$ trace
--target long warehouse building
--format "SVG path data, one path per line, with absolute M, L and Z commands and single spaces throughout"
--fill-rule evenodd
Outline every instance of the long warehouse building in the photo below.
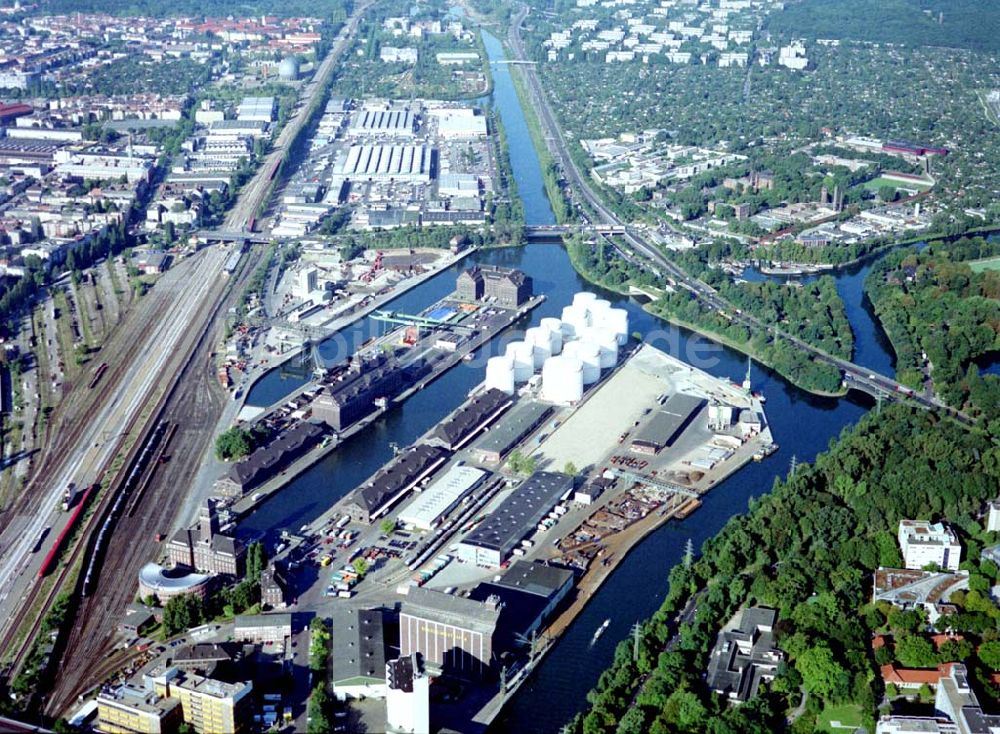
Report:
M 354 113 L 348 128 L 348 134 L 355 136 L 386 136 L 413 137 L 416 119 L 411 112 L 404 110 L 384 110 L 362 109 Z
M 410 491 L 447 461 L 448 454 L 445 450 L 425 444 L 419 444 L 399 454 L 393 461 L 378 472 L 367 482 L 353 491 L 345 507 L 347 513 L 354 521 L 370 524 L 379 518 Z
M 430 530 L 436 526 L 442 517 L 450 511 L 487 477 L 486 471 L 470 466 L 454 466 L 444 475 L 419 494 L 417 498 L 399 514 L 400 523 L 423 530 Z
M 350 146 L 345 159 L 338 172 L 342 176 L 353 179 L 392 179 L 397 181 L 418 182 L 430 182 L 431 176 L 433 149 L 425 145 L 377 145 L 362 144 Z
M 562 495 L 569 493 L 573 487 L 573 477 L 559 473 L 538 471 L 532 475 L 520 485 L 475 529 L 459 543 L 456 555 L 462 561 L 485 567 L 498 567 L 504 562 L 522 539 L 534 532 L 539 522 L 557 503 Z

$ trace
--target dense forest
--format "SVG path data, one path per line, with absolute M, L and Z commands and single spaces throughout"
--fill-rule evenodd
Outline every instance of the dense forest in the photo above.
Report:
M 929 374 L 934 390 L 948 403 L 971 410 L 1000 429 L 1000 377 L 979 375 L 974 361 L 1000 349 L 1000 272 L 994 270 L 974 271 L 965 261 L 1000 254 L 1000 242 L 990 242 L 981 238 L 964 238 L 952 243 L 936 242 L 922 250 L 915 247 L 892 252 L 874 265 L 866 281 L 866 289 L 876 312 L 892 342 L 897 356 L 897 377 L 913 387 L 923 386 Z
M 784 9 L 770 17 L 768 26 L 771 32 L 790 38 L 829 39 L 847 39 L 877 43 L 903 44 L 913 46 L 938 46 L 962 48 L 990 53 L 1000 52 L 1000 6 L 981 0 L 865 0 L 804 0 L 797 3 L 788 3 Z
M 898 691 L 884 689 L 877 667 L 887 663 L 932 666 L 942 661 L 965 660 L 982 700 L 996 700 L 998 690 L 988 677 L 997 664 L 998 612 L 986 591 L 999 575 L 995 564 L 979 561 L 979 549 L 997 535 L 984 532 L 976 517 L 984 502 L 995 497 L 1000 479 L 1000 450 L 982 435 L 939 420 L 932 414 L 897 405 L 865 417 L 856 427 L 848 429 L 813 465 L 802 465 L 760 499 L 751 500 L 748 514 L 733 517 L 719 534 L 705 543 L 702 556 L 672 569 L 669 592 L 659 611 L 644 624 L 637 656 L 630 640 L 619 643 L 613 663 L 588 696 L 589 708 L 572 722 L 568 730 L 578 734 L 695 732 L 750 734 L 780 731 L 810 732 L 825 728 L 831 711 L 849 712 L 872 729 L 884 692 L 891 700 Z M 921 633 L 927 627 L 921 614 L 870 603 L 872 570 L 901 563 L 895 537 L 899 519 L 944 519 L 952 522 L 965 548 L 963 567 L 970 572 L 969 591 L 951 596 L 959 611 L 948 620 L 966 639 L 934 650 Z M 758 603 L 778 610 L 778 644 L 788 657 L 777 678 L 754 701 L 734 708 L 706 690 L 702 675 L 718 631 L 740 607 Z M 693 623 L 676 629 L 673 620 L 693 597 L 698 603 Z M 871 642 L 874 633 L 890 635 L 891 644 L 873 652 Z M 785 716 L 803 701 L 803 691 L 809 693 L 803 709 L 788 723 Z
M 728 344 L 751 355 L 800 387 L 820 393 L 835 394 L 841 392 L 841 373 L 837 367 L 817 361 L 786 339 L 774 338 L 763 329 L 748 326 L 732 317 L 709 308 L 686 290 L 678 290 L 667 294 L 650 307 L 659 316 L 718 338 Z M 812 342 L 821 347 L 834 346 L 841 355 L 852 348 L 853 338 L 843 307 L 831 279 L 829 285 L 815 290 L 798 289 L 770 284 L 741 284 L 722 289 L 720 293 L 731 300 L 735 295 L 748 312 L 764 320 L 778 313 L 783 317 L 780 327 Z

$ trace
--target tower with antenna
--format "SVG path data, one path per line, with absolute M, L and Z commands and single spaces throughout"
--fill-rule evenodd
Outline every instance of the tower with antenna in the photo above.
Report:
M 685 568 L 690 568 L 693 564 L 694 549 L 692 539 L 689 537 L 686 542 L 683 560 Z
M 790 461 L 789 475 L 790 477 L 795 475 L 798 465 L 797 457 L 793 454 Z
M 742 384 L 742 387 L 748 398 L 751 394 L 751 376 L 752 358 L 748 355 L 747 362 L 747 368 L 744 380 Z

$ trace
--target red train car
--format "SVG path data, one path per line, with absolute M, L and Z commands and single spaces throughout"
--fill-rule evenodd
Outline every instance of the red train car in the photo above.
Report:
M 84 493 L 69 519 L 50 550 L 43 561 L 38 573 L 39 578 L 46 576 L 53 568 L 64 544 L 77 525 L 84 511 L 91 496 L 99 486 L 98 482 L 89 487 Z

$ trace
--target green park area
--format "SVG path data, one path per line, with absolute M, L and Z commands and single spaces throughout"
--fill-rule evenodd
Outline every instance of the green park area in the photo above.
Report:
M 970 261 L 968 264 L 971 270 L 975 273 L 980 273 L 988 271 L 1000 270 L 1000 256 L 992 257 Z
M 863 185 L 865 189 L 876 191 L 883 187 L 893 187 L 897 189 L 901 189 L 923 191 L 929 190 L 933 186 L 928 183 L 922 183 L 914 181 L 908 181 L 904 183 L 900 181 L 893 180 L 883 176 L 880 176 L 867 182 Z
M 860 727 L 864 726 L 865 721 L 859 706 L 852 704 L 842 704 L 825 707 L 817 719 L 816 727 L 817 731 L 828 732 L 832 734 L 843 734 L 856 731 Z

